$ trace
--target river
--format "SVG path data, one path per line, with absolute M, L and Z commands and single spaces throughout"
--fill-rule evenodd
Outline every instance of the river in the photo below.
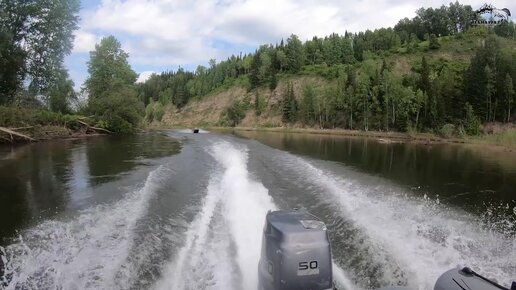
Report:
M 333 248 L 334 274 L 339 289 L 372 289 L 389 285 L 407 285 L 417 289 L 432 289 L 435 281 L 441 273 L 458 265 L 465 265 L 508 286 L 516 276 L 516 154 L 508 150 L 459 145 L 395 143 L 361 138 L 299 134 L 254 132 L 192 134 L 188 131 L 173 130 L 125 137 L 105 137 L 44 143 L 14 148 L 0 147 L 0 244 L 7 260 L 2 289 L 109 289 L 255 289 L 263 223 L 267 210 L 305 207 L 326 222 Z

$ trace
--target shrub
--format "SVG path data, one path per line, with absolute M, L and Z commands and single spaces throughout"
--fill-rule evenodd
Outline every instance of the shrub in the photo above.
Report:
M 256 93 L 255 98 L 254 104 L 255 114 L 256 116 L 260 116 L 265 108 L 265 99 L 261 96 L 257 94 Z
M 245 109 L 243 104 L 239 101 L 236 100 L 231 103 L 229 107 L 225 108 L 221 114 L 221 118 L 219 122 L 220 125 L 234 127 L 238 125 L 245 116 Z
M 21 127 L 26 126 L 49 125 L 62 125 L 76 120 L 81 116 L 74 115 L 70 115 L 49 111 L 44 109 L 26 108 L 22 108 L 14 106 L 0 106 L 0 126 L 7 127 Z
M 145 119 L 150 122 L 152 122 L 154 118 L 153 111 L 154 113 L 154 102 L 152 101 L 146 106 L 145 111 Z
M 480 131 L 481 122 L 480 121 L 477 116 L 476 116 L 472 107 L 469 103 L 466 103 L 465 108 L 466 113 L 466 117 L 464 121 L 464 126 L 465 132 L 469 135 L 478 135 Z
M 153 114 L 154 120 L 159 121 L 161 121 L 163 116 L 165 112 L 165 107 L 160 103 L 162 102 L 155 102 L 154 105 L 154 109 Z
M 90 111 L 94 114 L 97 121 L 105 121 L 108 129 L 114 132 L 123 133 L 129 133 L 134 132 L 139 125 L 144 111 L 143 103 L 138 100 L 136 96 L 136 92 L 130 87 L 126 87 L 110 93 L 110 94 L 103 97 L 90 100 L 89 107 Z
M 439 131 L 439 133 L 440 135 L 445 138 L 450 138 L 454 136 L 456 132 L 456 126 L 452 124 L 445 124 L 444 127 L 443 125 Z
M 435 50 L 436 49 L 440 48 L 440 44 L 438 39 L 436 35 L 435 34 L 431 34 L 429 40 L 429 49 Z

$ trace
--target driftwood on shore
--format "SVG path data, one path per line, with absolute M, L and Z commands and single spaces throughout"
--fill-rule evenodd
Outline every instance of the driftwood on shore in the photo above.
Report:
M 34 142 L 38 141 L 37 140 L 29 136 L 20 133 L 8 128 L 0 127 L 0 132 L 2 132 L 9 135 L 10 138 L 3 137 L 1 138 L 11 143 L 15 142 L 15 137 L 16 137 L 29 141 Z
M 106 129 L 102 128 L 95 127 L 88 124 L 80 120 L 76 120 L 76 122 L 82 125 L 88 127 L 86 128 L 95 131 L 105 132 L 106 133 L 110 134 L 114 133 Z
M 59 135 L 60 129 L 53 133 L 55 131 L 51 129 L 52 126 L 29 126 L 12 128 L 0 127 L 0 143 L 5 142 L 9 143 L 28 142 L 36 142 L 39 140 L 54 139 L 57 135 L 57 138 L 65 138 L 71 135 L 80 136 L 91 134 L 113 134 L 113 132 L 107 129 L 93 126 L 83 121 L 85 119 L 76 119 L 64 124 L 63 128 L 69 133 Z M 19 132 L 24 130 L 27 130 L 27 135 Z M 52 133 L 49 138 L 48 133 Z M 72 122 L 75 125 L 70 126 Z

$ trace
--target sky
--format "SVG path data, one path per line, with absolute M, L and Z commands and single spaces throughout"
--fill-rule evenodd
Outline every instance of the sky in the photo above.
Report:
M 76 88 L 79 89 L 87 77 L 87 63 L 89 59 L 89 53 L 103 37 L 113 35 L 121 41 L 123 50 L 129 53 L 129 63 L 139 75 L 138 81 L 144 81 L 154 72 L 170 71 L 182 67 L 188 70 L 193 70 L 199 65 L 207 65 L 210 59 L 223 60 L 234 54 L 253 52 L 261 44 L 276 43 L 294 33 L 304 40 L 310 39 L 314 36 L 325 36 L 334 32 L 342 34 L 346 31 L 355 32 L 384 27 L 392 27 L 401 19 L 405 17 L 412 18 L 419 7 L 437 7 L 448 4 L 451 0 L 412 1 L 408 0 L 357 0 L 353 1 L 333 0 L 82 0 L 79 28 L 75 33 L 74 49 L 65 62 Z M 511 8 L 510 0 L 500 0 L 491 3 L 498 8 Z M 486 0 L 459 1 L 478 9 Z

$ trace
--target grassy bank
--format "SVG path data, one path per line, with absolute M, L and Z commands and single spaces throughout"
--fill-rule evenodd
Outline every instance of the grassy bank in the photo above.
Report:
M 286 133 L 316 134 L 340 136 L 354 137 L 373 138 L 385 143 L 406 142 L 414 142 L 427 144 L 446 143 L 482 145 L 498 146 L 510 148 L 516 148 L 516 130 L 508 130 L 504 132 L 492 134 L 487 134 L 479 136 L 468 136 L 460 138 L 445 138 L 429 133 L 412 133 L 390 132 L 350 130 L 338 129 L 293 128 L 279 127 L 270 128 L 258 127 L 237 127 L 233 128 L 223 127 L 210 127 L 206 129 L 220 132 L 243 131 L 281 132 Z
M 212 127 L 208 129 L 219 131 L 254 131 L 273 132 L 294 133 L 311 134 L 330 135 L 354 137 L 375 138 L 385 142 L 391 142 L 402 141 L 406 142 L 411 141 L 427 142 L 428 143 L 443 142 L 464 143 L 465 141 L 461 139 L 452 139 L 442 138 L 433 134 L 427 133 L 417 133 L 411 134 L 407 133 L 395 132 L 367 131 L 339 129 L 326 129 L 304 128 L 296 128 L 276 127 L 270 128 L 262 127 L 264 128 L 241 127 L 230 128 L 222 127 Z
M 499 145 L 516 148 L 516 129 L 511 129 L 504 132 L 471 137 L 468 138 L 470 142 L 480 144 L 490 144 Z

